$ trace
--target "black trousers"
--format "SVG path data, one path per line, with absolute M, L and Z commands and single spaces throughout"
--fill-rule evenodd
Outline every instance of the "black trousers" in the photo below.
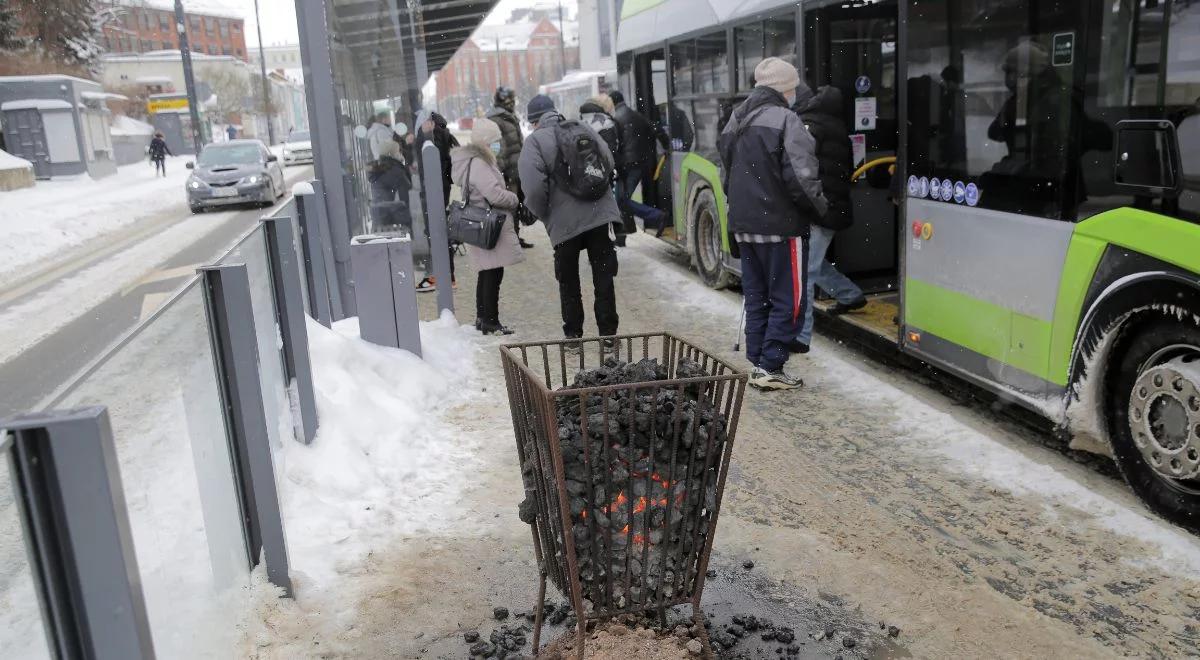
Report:
M 583 337 L 584 312 L 581 293 L 579 255 L 586 250 L 592 271 L 595 301 L 594 311 L 599 332 L 602 336 L 613 335 L 617 332 L 619 320 L 616 308 L 614 281 L 618 268 L 618 264 L 614 245 L 608 234 L 608 225 L 605 224 L 578 235 L 554 247 L 554 258 L 555 274 L 559 287 L 564 334 L 568 337 Z
M 479 271 L 477 275 L 476 296 L 476 318 L 481 321 L 493 324 L 499 324 L 498 311 L 499 293 L 504 274 L 504 267 Z

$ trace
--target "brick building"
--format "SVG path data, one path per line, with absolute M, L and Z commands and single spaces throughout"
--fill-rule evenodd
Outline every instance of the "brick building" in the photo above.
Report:
M 114 0 L 108 4 L 114 9 L 116 20 L 104 26 L 102 44 L 109 53 L 143 53 L 180 48 L 175 28 L 174 13 L 166 2 L 155 3 L 144 0 Z M 249 61 L 244 32 L 244 20 L 239 17 L 186 12 L 184 17 L 191 51 L 216 56 L 230 56 Z
M 566 71 L 579 68 L 579 52 L 577 24 L 568 20 L 565 24 L 565 37 L 556 24 L 545 18 L 535 21 L 481 26 L 460 48 L 436 77 L 438 109 L 451 121 L 475 115 L 477 109 L 491 108 L 493 91 L 501 84 L 515 88 L 520 104 L 536 95 L 539 85 L 561 79 Z

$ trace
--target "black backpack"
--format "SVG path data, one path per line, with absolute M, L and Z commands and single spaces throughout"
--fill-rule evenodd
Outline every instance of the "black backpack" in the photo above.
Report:
M 576 198 L 588 201 L 595 201 L 610 193 L 613 176 L 613 168 L 604 157 L 602 149 L 593 132 L 580 122 L 575 120 L 564 120 L 555 125 L 558 158 L 557 179 L 563 189 Z

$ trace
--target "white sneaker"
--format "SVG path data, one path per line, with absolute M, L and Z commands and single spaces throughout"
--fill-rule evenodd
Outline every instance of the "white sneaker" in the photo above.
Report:
M 797 389 L 804 386 L 803 381 L 799 378 L 790 376 L 781 369 L 773 372 L 769 372 L 761 368 L 757 367 L 752 371 L 748 381 L 751 386 L 761 390 L 782 390 Z

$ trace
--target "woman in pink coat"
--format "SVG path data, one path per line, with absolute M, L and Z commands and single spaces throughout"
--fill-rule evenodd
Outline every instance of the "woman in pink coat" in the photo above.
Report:
M 497 164 L 496 155 L 501 149 L 501 130 L 497 124 L 485 118 L 477 118 L 473 126 L 470 143 L 451 151 L 451 180 L 461 188 L 467 179 L 468 167 L 470 190 L 462 189 L 462 195 L 468 205 L 491 208 L 507 212 L 497 244 L 493 249 L 487 250 L 472 246 L 468 247 L 470 258 L 478 273 L 476 292 L 476 327 L 485 334 L 512 334 L 513 330 L 500 323 L 498 306 L 500 288 L 505 268 L 525 260 L 514 225 L 518 199 L 516 194 L 508 190 Z

